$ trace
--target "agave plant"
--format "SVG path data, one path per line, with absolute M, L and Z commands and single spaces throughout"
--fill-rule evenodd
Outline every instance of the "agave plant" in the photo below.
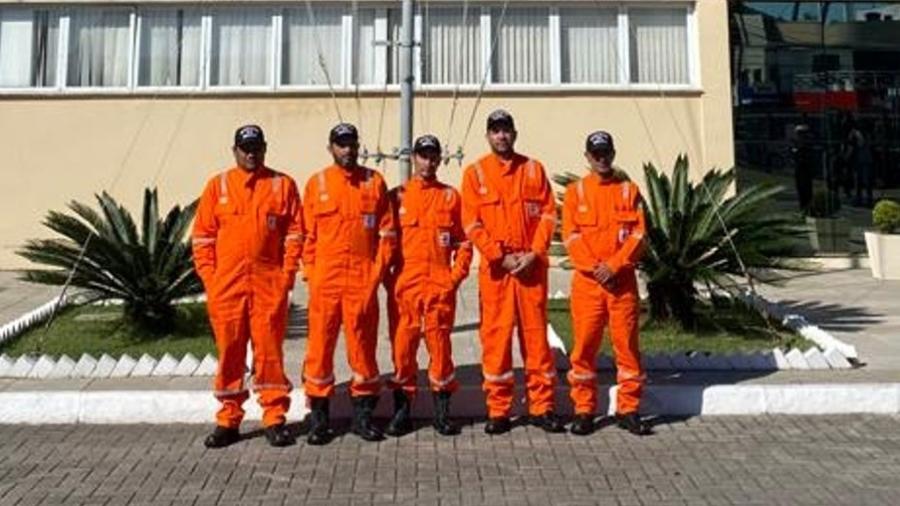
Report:
M 646 187 L 647 248 L 640 267 L 647 276 L 652 318 L 659 320 L 675 319 L 687 328 L 694 328 L 698 284 L 727 289 L 731 275 L 746 276 L 763 281 L 757 274 L 778 267 L 788 267 L 783 260 L 796 246 L 804 231 L 794 216 L 771 211 L 771 199 L 783 188 L 765 184 L 742 188 L 739 193 L 730 194 L 735 178 L 734 169 L 709 171 L 697 185 L 689 181 L 689 163 L 686 156 L 680 156 L 676 162 L 671 177 L 659 172 L 651 163 L 644 166 Z
M 140 231 L 129 212 L 105 192 L 96 196 L 100 211 L 73 200 L 68 206 L 75 216 L 51 210 L 42 223 L 62 238 L 29 240 L 17 253 L 30 261 L 52 268 L 24 270 L 23 279 L 31 282 L 53 285 L 64 285 L 71 275 L 70 286 L 82 289 L 88 302 L 102 300 L 121 301 L 126 319 L 143 329 L 153 332 L 165 332 L 173 328 L 175 313 L 174 300 L 201 293 L 202 286 L 193 269 L 191 247 L 185 238 L 196 211 L 196 201 L 184 208 L 175 205 L 162 220 L 159 215 L 157 191 L 147 188 L 144 194 L 142 219 Z

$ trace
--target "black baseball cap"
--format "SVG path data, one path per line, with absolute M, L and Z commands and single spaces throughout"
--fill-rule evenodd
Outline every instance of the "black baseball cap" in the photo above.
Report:
M 587 136 L 586 143 L 586 149 L 588 152 L 609 151 L 614 150 L 614 144 L 613 137 L 608 132 L 602 131 L 596 131 Z
M 417 153 L 428 150 L 435 150 L 439 152 L 442 150 L 441 145 L 437 137 L 430 134 L 419 136 L 415 141 L 413 147 L 413 152 Z
M 266 143 L 263 131 L 258 125 L 251 124 L 239 127 L 235 132 L 234 139 L 234 145 L 240 147 L 246 147 L 250 146 L 254 147 L 265 146 Z
M 488 115 L 487 120 L 487 129 L 489 130 L 498 126 L 508 126 L 511 130 L 515 128 L 513 117 L 510 113 L 502 109 L 497 109 Z
M 358 141 L 358 132 L 356 127 L 349 123 L 340 123 L 332 128 L 329 134 L 329 142 L 333 143 L 340 139 Z

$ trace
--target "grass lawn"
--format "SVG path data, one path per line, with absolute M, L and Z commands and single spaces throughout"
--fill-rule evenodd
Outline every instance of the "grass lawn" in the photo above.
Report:
M 714 307 L 705 306 L 701 308 L 697 332 L 686 332 L 676 324 L 661 324 L 648 321 L 648 308 L 642 308 L 641 316 L 640 345 L 642 352 L 650 354 L 697 351 L 721 354 L 766 350 L 774 347 L 807 349 L 814 344 L 800 336 L 780 327 L 770 328 L 762 316 L 750 309 L 738 304 L 721 301 Z M 568 298 L 548 301 L 548 316 L 550 322 L 569 350 L 571 349 L 571 321 Z M 609 355 L 611 347 L 607 332 L 603 340 L 602 351 Z
M 161 336 L 143 334 L 123 321 L 121 306 L 85 306 L 65 308 L 55 320 L 46 334 L 42 323 L 17 338 L 0 345 L 0 353 L 16 356 L 29 353 L 43 353 L 57 357 L 65 354 L 76 360 L 84 353 L 89 353 L 96 358 L 105 353 L 116 356 L 126 353 L 136 358 L 145 353 L 158 358 L 167 352 L 177 358 L 189 352 L 200 358 L 209 353 L 215 354 L 215 348 L 204 303 L 179 304 L 175 331 Z

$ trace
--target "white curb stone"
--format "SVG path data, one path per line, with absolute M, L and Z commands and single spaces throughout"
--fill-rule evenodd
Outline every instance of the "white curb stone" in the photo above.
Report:
M 175 370 L 180 363 L 168 353 L 165 353 L 160 359 L 150 374 L 150 376 L 169 376 L 173 375 Z
M 93 372 L 96 368 L 98 363 L 91 355 L 85 353 L 80 358 L 76 364 L 72 372 L 72 377 L 77 378 L 85 378 L 90 377 Z
M 786 357 L 785 353 L 779 348 L 775 348 L 771 350 L 772 356 L 774 359 L 777 370 L 783 370 L 790 369 L 791 365 Z
M 15 361 L 10 357 L 3 353 L 0 357 L 0 378 L 8 376 L 14 365 Z
M 751 365 L 751 370 L 762 370 L 766 371 L 777 370 L 778 366 L 772 351 L 768 350 L 766 351 L 758 352 L 750 355 Z
M 53 369 L 55 365 L 54 360 L 50 357 L 42 354 L 29 372 L 27 377 L 31 379 L 42 379 L 47 378 L 50 373 Z
M 785 354 L 786 360 L 792 369 L 806 370 L 811 368 L 802 352 L 798 348 L 793 348 Z
M 91 373 L 91 378 L 106 378 L 111 377 L 119 362 L 117 361 L 107 354 L 103 353 L 97 361 L 96 367 L 94 369 Z M 126 376 L 130 369 L 123 374 Z
M 809 349 L 804 353 L 804 357 L 809 365 L 810 369 L 815 369 L 819 370 L 824 369 L 831 369 L 827 360 L 818 348 L 814 347 Z
M 852 366 L 845 356 L 836 348 L 830 348 L 823 353 L 831 368 L 836 369 L 850 369 Z
M 217 359 L 210 354 L 207 354 L 202 360 L 197 368 L 193 373 L 193 376 L 214 376 L 217 371 Z
M 47 378 L 68 378 L 72 376 L 76 363 L 71 358 L 64 354 L 56 361 L 55 367 L 48 374 Z
M 198 369 L 200 362 L 192 353 L 186 353 L 178 364 L 173 373 L 175 376 L 191 376 Z
M 559 300 L 560 299 L 564 299 L 566 298 L 566 294 L 561 290 L 557 290 L 551 297 L 551 299 Z
M 155 359 L 147 354 L 143 354 L 137 362 L 135 366 L 131 371 L 130 376 L 135 377 L 148 377 L 156 366 L 157 362 Z
M 109 375 L 112 378 L 120 378 L 129 376 L 132 371 L 135 367 L 137 363 L 134 359 L 127 354 L 123 354 L 118 360 Z

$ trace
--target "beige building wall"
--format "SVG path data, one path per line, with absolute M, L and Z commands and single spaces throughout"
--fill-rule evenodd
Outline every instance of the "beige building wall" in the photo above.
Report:
M 251 95 L 72 97 L 0 96 L 0 151 L 3 155 L 3 192 L 0 201 L 0 268 L 22 268 L 26 263 L 13 253 L 27 238 L 49 236 L 40 222 L 49 209 L 63 209 L 68 200 L 92 201 L 94 193 L 107 189 L 139 218 L 143 187 L 158 186 L 164 207 L 194 199 L 209 176 L 231 165 L 230 143 L 236 125 L 255 121 L 265 128 L 269 142 L 268 164 L 293 176 L 301 186 L 314 171 L 330 162 L 325 149 L 327 131 L 338 119 L 334 102 L 328 94 L 259 94 Z M 449 122 L 453 101 L 451 93 L 417 92 L 415 107 L 415 134 L 433 132 L 453 149 L 461 144 L 467 163 L 485 152 L 484 119 L 489 110 L 501 107 L 513 112 L 519 132 L 518 150 L 539 159 L 553 172 L 583 171 L 582 145 L 587 134 L 596 129 L 607 129 L 617 138 L 618 164 L 641 182 L 641 166 L 649 160 L 668 169 L 678 152 L 686 152 L 694 162 L 694 177 L 711 167 L 732 167 L 733 152 L 726 1 L 699 0 L 696 5 L 699 63 L 699 89 L 666 93 L 659 90 L 487 92 L 479 104 L 473 91 L 460 95 L 452 128 Z M 377 94 L 338 96 L 337 104 L 344 119 L 359 124 L 363 145 L 371 152 L 379 147 L 390 152 L 398 141 L 399 105 L 395 92 L 384 100 Z M 453 161 L 442 169 L 442 178 L 455 184 L 460 180 L 461 168 Z M 382 167 L 390 184 L 398 182 L 396 162 L 385 162 Z M 464 140 L 468 121 L 475 107 L 472 129 Z

